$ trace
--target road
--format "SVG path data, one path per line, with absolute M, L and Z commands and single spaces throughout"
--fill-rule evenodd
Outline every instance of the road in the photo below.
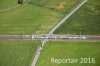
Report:
M 63 23 L 73 14 L 83 5 L 89 0 L 84 0 L 83 2 L 79 4 L 76 8 L 67 15 L 54 27 L 47 35 L 49 35 L 53 34 L 56 29 Z M 44 46 L 47 41 L 45 38 L 42 42 L 43 47 L 40 46 L 39 49 L 38 49 L 34 59 L 31 66 L 35 66 L 39 57 L 39 56 L 41 52 L 39 51 L 43 51 L 42 50 Z
M 31 37 L 31 35 L 0 35 L 0 40 L 32 40 L 30 37 Z M 86 38 L 85 40 L 81 40 L 81 41 L 91 41 L 91 42 L 97 41 L 97 42 L 100 42 L 100 36 L 92 36 L 92 35 L 90 35 L 88 36 L 88 35 L 84 35 Z M 51 41 L 68 41 L 71 40 L 71 41 L 74 40 L 74 41 L 80 41 L 80 40 L 77 39 L 49 39 L 49 40 L 51 40 Z M 58 35 L 58 36 L 77 36 L 77 35 Z M 34 39 L 34 40 L 43 40 L 43 39 Z M 43 41 L 42 44 L 46 43 L 46 41 Z M 48 39 L 47 40 L 48 40 Z
M 30 39 L 31 35 L 0 35 L 0 40 L 32 40 Z

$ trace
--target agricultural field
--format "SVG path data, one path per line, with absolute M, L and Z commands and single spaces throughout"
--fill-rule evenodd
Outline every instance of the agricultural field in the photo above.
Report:
M 53 26 L 57 24 L 66 14 L 62 12 L 58 12 L 54 10 L 43 7 L 37 6 L 38 5 L 33 5 L 31 1 L 30 3 L 28 3 L 25 5 L 20 6 L 20 7 L 10 11 L 5 12 L 1 12 L 0 15 L 0 33 L 1 35 L 10 34 L 8 35 L 14 34 L 12 35 L 19 34 L 17 35 L 24 34 L 41 34 L 49 32 Z M 75 5 L 73 4 L 78 3 L 79 3 L 79 0 L 75 0 L 69 4 L 69 3 L 70 1 L 67 2 L 67 0 L 64 0 L 64 2 L 68 3 L 68 4 L 67 9 L 65 7 L 64 9 L 69 10 L 71 10 L 72 6 L 74 9 Z M 53 3 L 53 1 L 53 0 L 52 1 L 52 2 L 49 3 Z M 4 9 L 6 7 L 5 5 Z M 41 0 L 44 1 L 46 0 Z M 62 1 L 57 1 L 60 2 Z M 12 0 L 11 2 L 13 2 Z M 37 2 L 39 2 L 38 0 Z M 11 7 L 10 5 L 9 7 Z
M 9 9 L 7 8 L 13 7 L 17 5 L 17 0 L 0 0 L 0 10 L 5 9 Z
M 83 0 L 72 0 L 74 1 L 68 0 L 33 0 L 31 1 L 33 5 L 38 5 L 38 6 L 47 8 L 53 10 L 60 12 L 62 12 L 66 13 L 70 11 L 71 9 L 72 11 L 73 5 L 75 8 L 76 5 L 82 1 Z
M 3 10 L 13 8 L 17 6 L 19 6 L 18 1 L 19 0 L 1 0 L 0 3 L 0 10 Z M 29 0 L 23 0 L 24 3 Z
M 58 21 L 59 23 L 59 21 L 63 16 L 63 15 L 59 13 L 59 14 L 53 11 L 43 8 L 33 5 L 30 4 L 26 4 L 28 5 L 21 7 L 23 8 L 18 8 L 18 9 L 8 12 L 0 13 L 0 34 L 22 34 L 22 33 L 26 34 L 30 34 L 37 33 L 35 34 L 42 33 L 42 34 L 48 32 L 50 28 L 54 26 Z
M 47 33 L 60 21 L 80 3 L 84 0 L 43 0 L 24 0 L 24 4 L 21 5 L 17 4 L 17 2 L 19 0 L 3 0 L 1 1 L 0 1 L 0 35 L 29 35 L 38 34 L 45 34 Z M 50 41 L 44 46 L 43 50 L 40 55 L 36 66 L 100 66 L 100 62 L 99 64 L 100 58 L 100 52 L 98 51 L 100 46 L 100 42 L 72 42 L 74 41 L 70 42 L 63 41 L 65 42 L 59 41 Z M 83 6 L 74 14 L 65 22 L 55 31 L 55 34 L 72 34 L 93 35 L 100 35 L 100 22 L 99 24 L 100 18 L 100 7 L 99 0 L 90 0 Z M 41 42 L 40 41 L 22 40 L 24 41 L 19 40 L 5 41 L 0 40 L 0 66 L 31 66 L 32 63 L 37 50 L 40 46 Z M 50 62 L 51 58 L 90 58 L 94 58 L 96 59 L 96 63 L 91 64 L 85 63 L 87 64 L 82 63 L 84 64 L 76 63 L 78 64 L 55 64 Z M 12 8 L 18 6 L 20 7 L 18 7 L 16 8 L 8 11 L 2 12 L 1 11 L 4 10 Z M 42 39 L 41 41 L 43 41 Z
M 47 43 L 44 48 L 40 56 L 36 66 L 100 66 L 99 60 L 100 62 L 100 55 L 99 57 L 100 53 L 99 51 L 98 51 L 100 47 L 100 42 L 72 42 L 74 41 L 70 42 L 65 42 L 67 41 L 64 42 L 60 41 L 57 41 L 53 42 L 47 42 Z M 59 59 L 63 59 L 72 58 L 72 59 L 77 58 L 77 59 L 82 58 L 95 58 L 95 63 L 80 63 L 80 61 L 77 63 L 59 63 L 61 64 L 53 63 L 51 62 L 51 58 Z
M 79 34 L 78 35 L 80 34 L 85 35 L 100 35 L 100 4 L 99 0 L 88 0 L 88 2 L 84 5 L 75 13 L 65 22 L 55 31 L 55 34 L 70 34 L 68 35 L 73 34 L 77 34 L 75 35 Z
M 5 41 L 7 42 L 3 41 L 0 41 L 0 66 L 31 66 L 31 64 L 33 60 L 33 58 L 36 52 L 36 50 L 39 46 L 39 42 L 37 41 L 32 42 L 34 41 Z

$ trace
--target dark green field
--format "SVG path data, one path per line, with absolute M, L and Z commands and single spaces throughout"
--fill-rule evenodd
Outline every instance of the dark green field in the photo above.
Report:
M 100 35 L 100 4 L 99 0 L 88 0 L 88 2 L 83 6 L 75 13 L 64 23 L 55 31 L 55 34 L 80 34 L 81 33 L 83 35 Z
M 5 41 L 7 42 L 3 41 L 0 41 L 0 66 L 31 66 L 32 60 L 33 62 L 33 58 L 35 54 L 36 50 L 39 46 L 39 42 L 37 41 L 32 42 L 34 41 Z
M 100 66 L 100 58 L 99 54 L 100 56 L 100 50 L 99 52 L 100 46 L 100 42 L 64 42 L 60 41 L 62 42 L 58 41 L 59 42 L 56 41 L 54 42 L 48 42 L 45 46 L 40 56 L 36 66 Z M 60 63 L 62 64 L 51 63 L 51 58 L 61 59 L 65 59 L 72 58 L 72 59 L 77 58 L 77 59 L 82 58 L 95 58 L 95 63 L 80 63 L 80 61 L 77 63 L 72 63 L 74 64 L 68 63 Z

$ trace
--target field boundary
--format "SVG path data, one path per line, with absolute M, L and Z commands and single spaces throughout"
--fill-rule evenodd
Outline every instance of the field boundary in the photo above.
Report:
M 0 10 L 0 13 L 9 11 L 14 10 L 20 7 L 21 6 L 21 7 L 25 5 L 29 2 L 31 1 L 29 0 L 27 0 L 23 3 L 25 4 L 21 4 L 23 5 L 19 4 L 15 6 L 16 7 L 6 9 Z

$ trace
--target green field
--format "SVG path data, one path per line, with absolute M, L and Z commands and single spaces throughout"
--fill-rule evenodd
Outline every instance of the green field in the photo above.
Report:
M 34 41 L 5 41 L 7 42 L 3 41 L 0 41 L 0 66 L 31 66 L 32 60 L 33 62 L 33 57 L 35 54 L 36 50 L 39 46 L 39 42 L 37 41 L 32 42 Z
M 30 3 L 29 3 L 25 5 L 13 10 L 5 12 L 1 12 L 0 15 L 0 32 L 1 36 L 3 33 L 4 35 L 7 34 L 11 34 L 9 35 L 14 34 L 14 35 L 17 34 L 41 34 L 49 32 L 53 26 L 57 24 L 66 14 L 62 12 L 58 12 L 54 10 L 43 7 L 36 5 L 34 5 Z M 75 3 L 79 4 L 76 2 L 80 2 L 77 0 L 73 1 L 73 3 L 71 2 L 73 4 L 68 4 L 70 1 L 68 0 L 68 2 L 64 0 L 67 4 L 67 9 L 65 8 L 66 10 L 70 10 L 69 11 L 75 7 L 74 3 L 75 5 Z M 53 0 L 52 1 L 52 2 L 49 3 L 53 3 L 53 1 Z M 60 2 L 59 0 L 58 2 Z
M 13 7 L 17 5 L 17 0 L 0 0 L 0 10 L 5 9 L 7 9 Z
M 31 0 L 31 2 L 24 5 L 24 4 L 17 8 L 9 11 L 4 12 L 0 12 L 0 35 L 16 35 L 29 34 L 27 35 L 36 34 L 44 34 L 49 32 L 64 16 L 75 8 L 80 2 L 80 0 L 39 0 Z M 99 56 L 100 54 L 99 50 L 100 46 L 100 42 L 48 42 L 43 49 L 39 58 L 38 63 L 37 61 L 37 66 L 100 66 L 100 62 L 99 64 L 100 58 Z M 100 7 L 99 0 L 90 0 L 74 14 L 64 23 L 55 31 L 55 34 L 79 34 L 79 33 L 87 35 L 100 35 L 100 22 L 99 24 L 100 18 Z M 31 66 L 32 61 L 37 49 L 39 46 L 40 42 L 38 41 L 0 41 L 0 66 Z M 57 58 L 62 58 L 62 59 L 67 57 L 68 58 L 96 58 L 96 63 L 92 64 L 78 64 L 80 63 L 73 65 L 75 64 L 53 64 L 49 61 L 52 57 Z M 16 6 L 18 6 L 17 1 L 18 0 L 3 0 L 1 1 L 0 2 L 0 10 L 3 10 L 15 7 Z M 24 0 L 25 3 L 26 0 Z
M 71 9 L 72 11 L 73 6 L 75 6 L 82 0 L 72 0 L 74 1 L 70 0 L 32 0 L 32 4 L 34 5 L 38 5 L 38 6 L 47 8 L 53 10 L 66 13 L 70 11 Z
M 13 8 L 19 5 L 18 2 L 18 0 L 0 0 L 0 10 L 5 10 L 6 9 Z M 23 0 L 24 2 L 28 0 Z
M 100 62 L 99 64 L 100 60 L 100 55 L 99 57 L 100 53 L 99 51 L 100 47 L 100 42 L 63 42 L 57 41 L 59 42 L 48 42 L 43 49 L 43 50 L 40 56 L 36 66 L 100 66 Z M 93 63 L 79 63 L 80 61 L 77 63 L 72 63 L 74 64 L 68 63 L 60 63 L 62 64 L 51 63 L 51 58 L 62 59 L 73 58 L 71 59 L 78 58 L 76 59 L 83 58 L 95 58 L 95 61 L 97 62 Z
M 34 5 L 28 4 L 27 5 L 21 8 L 19 8 L 13 11 L 8 12 L 0 13 L 0 34 L 20 34 L 24 33 L 25 34 L 42 33 L 42 34 L 48 32 L 51 27 L 53 27 L 63 16 L 62 12 L 61 14 L 60 12 L 59 14 L 51 10 L 39 7 Z
M 83 6 L 75 13 L 65 22 L 55 31 L 55 34 L 77 34 L 81 33 L 83 35 L 100 35 L 100 4 L 99 0 L 88 0 L 88 2 Z

